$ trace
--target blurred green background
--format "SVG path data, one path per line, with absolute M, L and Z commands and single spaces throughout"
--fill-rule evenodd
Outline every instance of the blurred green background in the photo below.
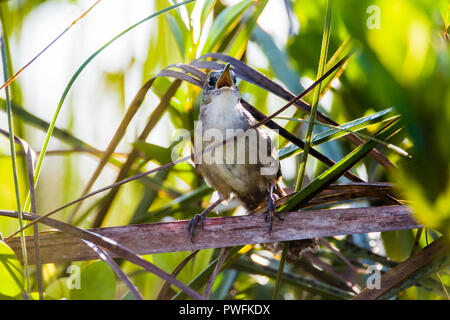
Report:
M 69 132 L 68 138 L 62 139 L 53 133 L 37 187 L 38 212 L 45 213 L 79 197 L 97 165 L 98 158 L 86 152 L 78 140 L 101 150 L 105 150 L 133 98 L 144 83 L 163 68 L 173 63 L 187 63 L 207 52 L 223 52 L 243 61 L 295 94 L 312 83 L 317 74 L 327 1 L 233 1 L 202 0 L 187 4 L 140 25 L 109 46 L 80 74 L 63 105 L 56 126 Z M 450 228 L 450 119 L 448 1 L 339 0 L 334 2 L 328 58 L 339 48 L 356 50 L 340 76 L 333 81 L 319 103 L 319 110 L 340 124 L 392 107 L 403 118 L 405 128 L 388 141 L 406 150 L 413 158 L 405 158 L 382 146 L 378 148 L 398 167 L 388 171 L 368 156 L 352 170 L 367 181 L 389 181 L 399 188 L 418 221 L 430 228 L 430 242 L 440 234 L 448 235 Z M 173 5 L 172 1 L 104 0 L 23 72 L 11 86 L 15 134 L 28 142 L 36 152 L 40 150 L 45 136 L 42 121 L 50 122 L 66 85 L 77 69 L 92 53 L 117 34 L 151 13 Z M 190 164 L 185 163 L 156 174 L 146 183 L 135 181 L 122 186 L 109 207 L 100 226 L 114 226 L 174 219 L 189 219 L 215 197 Z M 128 175 L 164 164 L 177 137 L 176 129 L 191 129 L 198 113 L 200 89 L 183 82 L 145 142 L 136 142 L 149 117 L 173 81 L 167 77 L 156 80 L 113 154 L 119 165 L 107 164 L 91 190 L 113 183 L 129 152 L 137 148 L 138 154 Z M 17 71 L 91 5 L 93 1 L 26 0 L 0 1 L 2 27 L 7 46 L 11 74 Z M 279 257 L 257 246 L 245 257 L 252 259 L 221 272 L 213 290 L 213 297 L 223 299 L 270 299 L 274 281 L 273 275 L 246 272 L 242 264 L 261 266 L 260 259 L 276 270 Z M 103 262 L 77 262 L 90 284 L 102 274 L 104 289 L 85 288 L 76 294 L 64 288 L 67 265 L 49 264 L 44 266 L 44 287 L 47 298 L 108 299 L 129 297 L 125 288 Z M 336 244 L 350 240 L 365 250 L 355 254 L 355 264 L 361 268 L 374 262 L 361 253 L 373 252 L 382 257 L 376 262 L 389 270 L 389 261 L 400 262 L 408 258 L 415 239 L 415 229 L 332 239 Z M 17 210 L 8 139 L 0 138 L 0 210 Z M 252 84 L 242 81 L 239 85 L 244 98 L 268 115 L 286 102 Z M 121 262 L 122 268 L 133 280 L 145 298 L 155 299 L 164 282 L 127 262 Z M 287 271 L 306 277 L 311 277 L 350 292 L 339 277 L 322 269 L 319 265 L 306 261 L 302 268 L 291 264 Z M 426 280 L 428 284 L 416 285 L 396 296 L 400 299 L 442 299 L 446 298 L 434 274 Z M 105 193 L 84 201 L 72 222 L 81 227 L 90 227 L 104 203 Z M 188 284 L 217 254 L 217 250 L 201 250 L 177 278 Z M 355 147 L 341 138 L 321 145 L 317 149 L 337 162 Z M 145 257 L 170 274 L 189 252 L 152 255 Z M 291 283 L 284 286 L 281 293 L 284 299 L 327 298 L 325 294 Z M 295 186 L 299 158 L 297 154 L 282 161 L 283 186 Z M 345 278 L 349 271 L 325 248 L 320 248 L 319 257 Z M 22 206 L 27 196 L 26 164 L 24 156 L 17 156 Z M 15 219 L 0 217 L 0 234 L 7 236 L 17 230 L 19 223 Z M 306 171 L 308 182 L 324 170 L 324 166 L 310 157 Z M 276 122 L 303 139 L 307 127 L 283 120 Z M 223 214 L 244 213 L 243 209 L 232 203 L 221 210 Z M 73 212 L 73 206 L 56 214 L 54 218 L 67 221 Z M 362 200 L 338 205 L 344 207 L 369 205 L 369 200 Z M 7 130 L 6 112 L 0 112 L 0 128 Z M 441 272 L 442 283 L 450 285 L 448 271 Z M 5 92 L 1 91 L 0 109 L 5 110 Z M 371 135 L 380 127 L 375 125 L 365 129 Z M 294 116 L 294 108 L 282 113 L 288 117 Z M 312 268 L 326 275 L 313 276 Z M 285 146 L 286 141 L 279 139 L 279 148 Z M 427 245 L 423 236 L 419 246 Z M 311 102 L 312 94 L 304 100 Z

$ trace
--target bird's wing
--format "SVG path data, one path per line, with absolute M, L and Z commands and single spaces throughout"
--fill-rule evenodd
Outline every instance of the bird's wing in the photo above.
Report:
M 277 152 L 275 146 L 273 146 L 272 141 L 268 133 L 261 127 L 257 127 L 256 129 L 258 133 L 259 139 L 264 139 L 261 141 L 265 142 L 267 148 L 266 153 L 271 163 L 258 163 L 262 167 L 267 167 L 268 164 L 273 167 L 275 172 L 269 176 L 274 176 L 277 181 L 279 181 L 282 174 Z M 248 128 L 257 124 L 257 120 L 243 107 L 239 110 L 241 110 L 243 117 L 248 124 Z

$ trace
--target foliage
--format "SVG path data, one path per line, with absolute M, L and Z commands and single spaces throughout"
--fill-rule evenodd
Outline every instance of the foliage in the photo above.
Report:
M 72 262 L 81 272 L 81 289 L 68 289 L 69 272 L 65 263 L 42 266 L 43 289 L 39 285 L 39 267 L 21 265 L 23 253 L 13 252 L 7 242 L 0 242 L 0 299 L 36 298 L 39 290 L 45 299 L 133 299 L 127 279 L 131 280 L 144 299 L 157 299 L 165 280 L 149 272 L 153 264 L 169 275 L 182 265 L 175 278 L 201 293 L 216 267 L 220 271 L 210 297 L 218 299 L 269 299 L 274 295 L 286 299 L 349 299 L 365 288 L 368 268 L 376 264 L 384 274 L 409 257 L 417 241 L 417 252 L 438 238 L 447 240 L 450 232 L 450 146 L 447 140 L 450 121 L 448 6 L 446 1 L 335 0 L 326 21 L 327 1 L 186 1 L 155 0 L 151 9 L 115 28 L 116 21 L 100 21 L 97 15 L 121 4 L 102 3 L 77 23 L 80 28 L 94 20 L 109 32 L 104 40 L 84 34 L 94 45 L 74 51 L 69 71 L 57 73 L 46 58 L 63 40 L 66 45 L 76 43 L 81 31 L 71 30 L 21 74 L 10 86 L 11 94 L 0 100 L 0 109 L 13 115 L 10 123 L 0 122 L 0 128 L 29 142 L 34 150 L 41 150 L 35 181 L 41 168 L 36 200 L 25 203 L 29 190 L 29 167 L 22 148 L 16 147 L 16 157 L 10 157 L 14 139 L 0 139 L 0 210 L 28 211 L 33 204 L 39 214 L 44 214 L 115 181 L 117 187 L 56 211 L 52 218 L 67 222 L 80 229 L 187 219 L 200 212 L 211 202 L 214 192 L 187 161 L 124 184 L 122 180 L 171 163 L 173 153 L 183 156 L 190 154 L 191 143 L 181 138 L 181 132 L 192 132 L 199 110 L 203 71 L 221 68 L 224 62 L 231 62 L 238 76 L 243 99 L 266 115 L 272 114 L 339 63 L 327 78 L 272 121 L 288 133 L 272 137 L 278 143 L 283 175 L 283 186 L 296 187 L 296 193 L 280 207 L 281 212 L 298 209 L 334 183 L 389 181 L 393 184 L 395 197 L 410 206 L 415 218 L 425 226 L 425 230 L 402 230 L 322 239 L 318 252 L 305 254 L 299 259 L 261 245 L 236 247 L 225 257 L 220 257 L 219 250 L 205 249 L 191 256 L 189 252 L 164 253 L 145 256 L 146 270 L 126 259 L 97 261 Z M 33 24 L 34 14 L 41 23 L 56 11 L 55 1 L 1 1 L 0 14 L 4 37 L 4 69 L 13 74 L 25 59 L 17 53 L 27 47 L 27 23 Z M 428 265 L 392 291 L 397 299 L 445 299 L 450 280 L 446 258 L 433 265 Z M 372 206 L 399 201 L 365 193 L 356 200 L 343 197 L 316 207 L 323 208 Z M 43 93 L 31 90 L 28 78 L 33 79 L 33 66 L 48 67 L 43 83 L 57 77 L 58 89 L 47 86 Z M 19 220 L 0 216 L 0 234 L 5 238 L 18 230 Z M 188 298 L 173 282 L 163 298 Z M 243 211 L 232 201 L 220 215 L 232 215 Z M 309 142 L 304 155 L 297 141 L 308 137 Z M 276 8 L 286 16 L 267 19 Z M 78 2 L 68 1 L 57 4 L 73 8 Z M 112 66 L 109 53 L 115 58 L 114 49 L 121 53 Z M 46 109 L 39 108 L 45 100 L 54 102 Z M 11 160 L 17 158 L 17 172 L 12 170 Z M 201 55 L 219 51 L 227 56 Z M 113 267 L 116 262 L 124 274 L 120 275 Z M 30 227 L 24 233 L 33 234 Z

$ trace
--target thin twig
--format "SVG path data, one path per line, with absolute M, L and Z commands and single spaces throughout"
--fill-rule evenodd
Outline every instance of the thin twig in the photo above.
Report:
M 117 264 L 109 255 L 107 252 L 100 247 L 88 241 L 84 240 L 81 240 L 95 252 L 97 253 L 99 257 L 109 265 L 117 275 L 126 285 L 130 291 L 133 296 L 138 300 L 143 300 L 143 298 L 137 289 L 131 281 Z
M 209 300 L 212 289 L 213 286 L 218 274 L 220 271 L 224 263 L 227 259 L 229 255 L 233 248 L 234 247 L 229 247 L 227 248 L 221 248 L 217 263 L 211 276 L 207 283 L 203 294 L 205 298 Z
M 175 269 L 171 274 L 172 277 L 177 277 L 178 275 L 187 264 L 188 262 L 192 260 L 199 251 L 200 250 L 195 250 L 185 258 Z M 170 288 L 171 283 L 167 281 L 166 281 L 160 291 L 156 299 L 157 300 L 164 300 L 167 295 L 167 293 Z

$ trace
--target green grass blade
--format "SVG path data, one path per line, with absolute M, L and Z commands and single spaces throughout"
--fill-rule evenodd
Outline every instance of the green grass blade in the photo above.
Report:
M 18 117 L 28 124 L 34 127 L 43 131 L 47 131 L 50 125 L 48 122 L 40 118 L 26 110 L 18 104 L 11 102 L 12 111 L 16 117 Z M 55 126 L 53 131 L 54 136 L 68 144 L 76 148 L 94 149 L 94 148 L 80 139 L 77 138 L 67 131 L 59 128 Z M 0 109 L 6 112 L 6 101 L 0 98 Z
M 201 13 L 200 20 L 200 25 L 203 26 L 209 14 L 214 7 L 216 2 L 216 0 L 206 0 L 204 3 Z
M 189 33 L 184 24 L 179 21 L 176 17 L 169 15 L 168 14 L 167 19 L 167 20 L 171 30 L 180 53 L 183 60 L 186 60 L 186 47 L 187 49 L 186 42 L 188 41 Z
M 147 213 L 152 204 L 158 195 L 158 191 L 154 189 L 148 189 L 144 191 L 142 197 L 133 214 L 130 220 L 129 224 L 135 224 L 140 222 L 138 221 L 145 221 L 149 216 Z M 168 176 L 169 170 L 163 170 L 165 171 L 158 172 L 155 176 L 155 182 L 159 183 L 162 185 Z
M 141 24 L 170 10 L 189 3 L 196 0 L 188 0 L 183 2 L 176 4 L 150 15 L 143 19 L 121 32 L 106 43 L 91 55 L 78 69 L 69 81 L 61 97 L 46 135 L 37 164 L 35 175 L 35 184 L 37 184 L 40 171 L 47 148 L 60 111 L 63 104 L 69 92 L 75 81 L 88 64 L 100 53 L 112 43 L 119 38 Z M 29 196 L 24 209 L 29 210 Z
M 282 254 L 279 265 L 276 277 L 275 287 L 273 292 L 272 299 L 273 300 L 274 300 L 278 299 L 280 290 L 281 288 L 282 276 L 284 272 L 284 267 L 287 256 L 289 249 L 289 242 L 284 242 L 283 247 Z
M 356 131 L 358 131 L 366 128 L 373 124 L 380 123 L 384 121 L 388 121 L 393 120 L 393 118 L 385 119 L 380 119 L 385 115 L 393 111 L 393 108 L 388 108 L 379 112 L 360 118 L 351 121 L 337 127 L 337 126 L 328 125 L 317 121 L 313 125 L 329 127 L 331 129 L 313 136 L 311 146 L 316 146 L 329 141 L 337 139 L 349 133 L 352 133 L 356 135 L 362 135 Z M 278 155 L 281 160 L 289 157 L 302 151 L 297 145 L 290 145 L 278 151 Z M 276 117 L 279 119 L 292 121 L 309 123 L 309 121 L 296 118 L 282 117 Z M 364 135 L 364 138 L 369 139 L 376 139 L 370 136 Z
M 361 118 L 353 120 L 349 122 L 339 126 L 333 126 L 327 125 L 330 129 L 326 131 L 316 134 L 312 139 L 312 144 L 315 145 L 338 138 L 348 133 L 348 129 L 353 129 L 352 131 L 354 132 L 365 128 L 372 124 L 377 123 L 379 119 L 387 114 L 391 113 L 394 109 L 392 108 L 388 108 L 383 110 Z
M 307 133 L 305 141 L 305 146 L 301 161 L 295 189 L 297 191 L 301 189 L 304 177 L 309 150 L 311 143 L 312 135 L 317 112 L 317 108 L 320 96 L 322 85 L 322 83 L 318 83 L 320 84 L 314 89 L 314 96 L 310 116 L 310 122 L 308 126 Z M 318 79 L 322 76 L 324 72 L 327 59 L 327 55 L 329 43 L 330 36 L 331 22 L 332 2 L 327 0 L 327 7 L 324 31 L 318 69 L 317 78 Z
M 289 272 L 285 272 L 282 276 L 283 281 L 291 285 L 302 289 L 313 294 L 321 295 L 325 298 L 330 299 L 346 300 L 350 299 L 354 296 L 343 290 L 320 281 L 302 276 L 297 273 Z M 242 258 L 235 261 L 231 267 L 231 268 L 251 274 L 257 274 L 266 276 L 270 278 L 275 278 L 277 274 L 277 270 L 270 266 L 259 265 L 248 259 L 242 259 Z
M 188 284 L 188 287 L 192 288 L 193 290 L 197 290 L 201 288 L 205 284 L 206 284 L 215 268 L 215 267 L 218 262 L 218 258 L 216 258 L 199 274 Z M 233 248 L 228 257 L 222 266 L 222 268 L 226 267 L 230 262 L 234 260 L 234 256 L 245 246 L 237 246 Z M 180 290 L 171 300 L 185 300 L 187 297 L 186 293 Z
M 315 146 L 325 142 L 333 140 L 339 137 L 349 133 L 354 134 L 362 139 L 371 140 L 383 145 L 388 148 L 396 152 L 405 157 L 411 157 L 405 150 L 398 147 L 390 143 L 380 140 L 369 135 L 336 126 L 320 123 L 316 122 L 315 125 L 324 126 L 328 127 L 332 129 L 336 129 L 340 130 L 339 136 L 331 135 L 323 139 L 316 142 L 315 143 L 314 139 L 310 146 Z M 391 121 L 399 119 L 399 115 L 382 121 L 383 122 L 387 121 Z M 293 121 L 297 121 L 300 119 L 293 119 Z M 304 122 L 309 122 L 308 120 Z M 287 119 L 289 118 L 284 118 Z M 299 120 L 302 121 L 304 120 Z M 356 129 L 359 130 L 361 129 Z
M 232 42 L 227 51 L 228 55 L 236 57 L 241 58 L 247 48 L 247 44 L 251 34 L 256 26 L 257 20 L 261 14 L 269 0 L 263 0 L 256 4 L 255 9 L 251 16 L 246 20 L 244 25 L 241 26 Z
M 261 48 L 263 52 L 267 57 L 270 63 L 270 68 L 272 69 L 275 76 L 282 81 L 291 92 L 300 92 L 304 90 L 303 86 L 299 83 L 300 75 L 295 71 L 289 67 L 288 63 L 288 57 L 286 52 L 280 50 L 271 36 L 265 31 L 258 26 L 257 25 L 250 38 L 255 41 Z M 323 80 L 327 82 L 327 79 Z
M 235 5 L 225 8 L 217 17 L 214 22 L 210 30 L 208 37 L 202 50 L 202 54 L 213 51 L 224 37 L 224 36 L 231 27 L 237 23 L 237 18 L 242 15 L 247 8 L 253 3 L 253 0 L 245 0 Z
M 320 125 L 328 127 L 332 129 L 336 129 L 341 131 L 341 135 L 344 135 L 350 133 L 354 134 L 353 133 L 363 139 L 370 140 L 372 140 L 380 144 L 381 144 L 405 157 L 410 157 L 410 155 L 404 150 L 394 145 L 378 139 L 366 134 L 355 132 L 351 130 L 339 127 L 340 126 L 334 126 L 326 124 L 318 124 Z M 396 116 L 385 120 L 383 121 L 391 121 L 396 120 L 400 118 L 400 116 Z M 314 146 L 318 144 L 314 140 L 311 145 Z M 330 140 L 327 138 L 320 142 L 321 143 L 328 141 Z M 331 139 L 335 139 L 333 137 L 333 135 Z
M 378 139 L 369 135 L 348 129 L 343 128 L 339 126 L 334 126 L 317 122 L 313 125 L 319 126 L 323 126 L 339 130 L 339 133 L 334 134 L 330 134 L 317 141 L 313 138 L 311 145 L 313 147 L 321 144 L 338 138 L 343 136 L 347 134 L 353 134 L 359 137 L 364 140 L 372 140 L 380 144 L 404 157 L 411 158 L 411 155 L 405 150 L 397 146 Z M 293 155 L 300 153 L 302 149 L 295 145 L 290 145 L 278 151 L 278 153 L 280 160 L 285 159 Z M 280 119 L 300 122 L 304 122 L 309 123 L 309 121 L 295 118 L 277 117 Z M 392 121 L 400 118 L 400 116 L 396 116 L 380 121 L 381 122 Z M 355 130 L 360 130 L 365 128 L 358 128 Z M 370 126 L 369 124 L 364 127 Z
M 315 179 L 299 192 L 292 197 L 281 210 L 281 212 L 287 212 L 293 210 L 302 203 L 304 203 L 313 197 L 324 188 L 338 179 L 345 172 L 371 151 L 377 144 L 375 140 L 370 140 L 354 150 L 330 168 L 324 172 Z M 397 131 L 401 126 L 400 121 L 395 121 L 384 128 L 374 137 L 380 140 L 384 140 Z
M 184 194 L 170 202 L 156 209 L 151 211 L 144 216 L 145 220 L 133 220 L 133 223 L 140 223 L 147 222 L 150 218 L 154 221 L 157 221 L 164 217 L 173 215 L 176 211 L 181 210 L 186 207 L 190 204 L 200 200 L 207 195 L 211 194 L 214 190 L 205 185 Z
M 347 37 L 336 50 L 330 59 L 326 62 L 325 70 L 327 70 L 333 66 L 339 59 L 347 54 L 352 51 L 356 49 L 355 44 L 350 41 L 352 37 Z M 334 80 L 339 78 L 345 69 L 348 62 L 347 62 L 338 69 L 329 77 L 322 82 L 322 91 L 320 97 L 323 97 L 326 92 L 331 88 L 331 84 Z M 309 103 L 309 97 L 305 97 L 305 101 Z
M 20 229 L 24 228 L 23 227 L 23 217 L 20 198 L 19 182 L 18 177 L 14 136 L 13 119 L 10 96 L 9 87 L 5 87 L 6 105 L 8 122 L 9 136 L 10 148 L 14 181 L 15 192 L 16 196 L 17 208 L 19 224 Z M 25 238 L 25 234 L 23 230 L 20 233 L 21 244 L 24 266 L 24 274 L 26 282 L 25 289 L 29 296 L 31 295 L 30 280 L 30 276 L 29 272 L 27 251 L 26 247 Z M 9 74 L 6 49 L 3 30 L 2 29 L 1 40 L 1 50 L 2 60 L 4 79 L 5 82 L 8 81 Z

